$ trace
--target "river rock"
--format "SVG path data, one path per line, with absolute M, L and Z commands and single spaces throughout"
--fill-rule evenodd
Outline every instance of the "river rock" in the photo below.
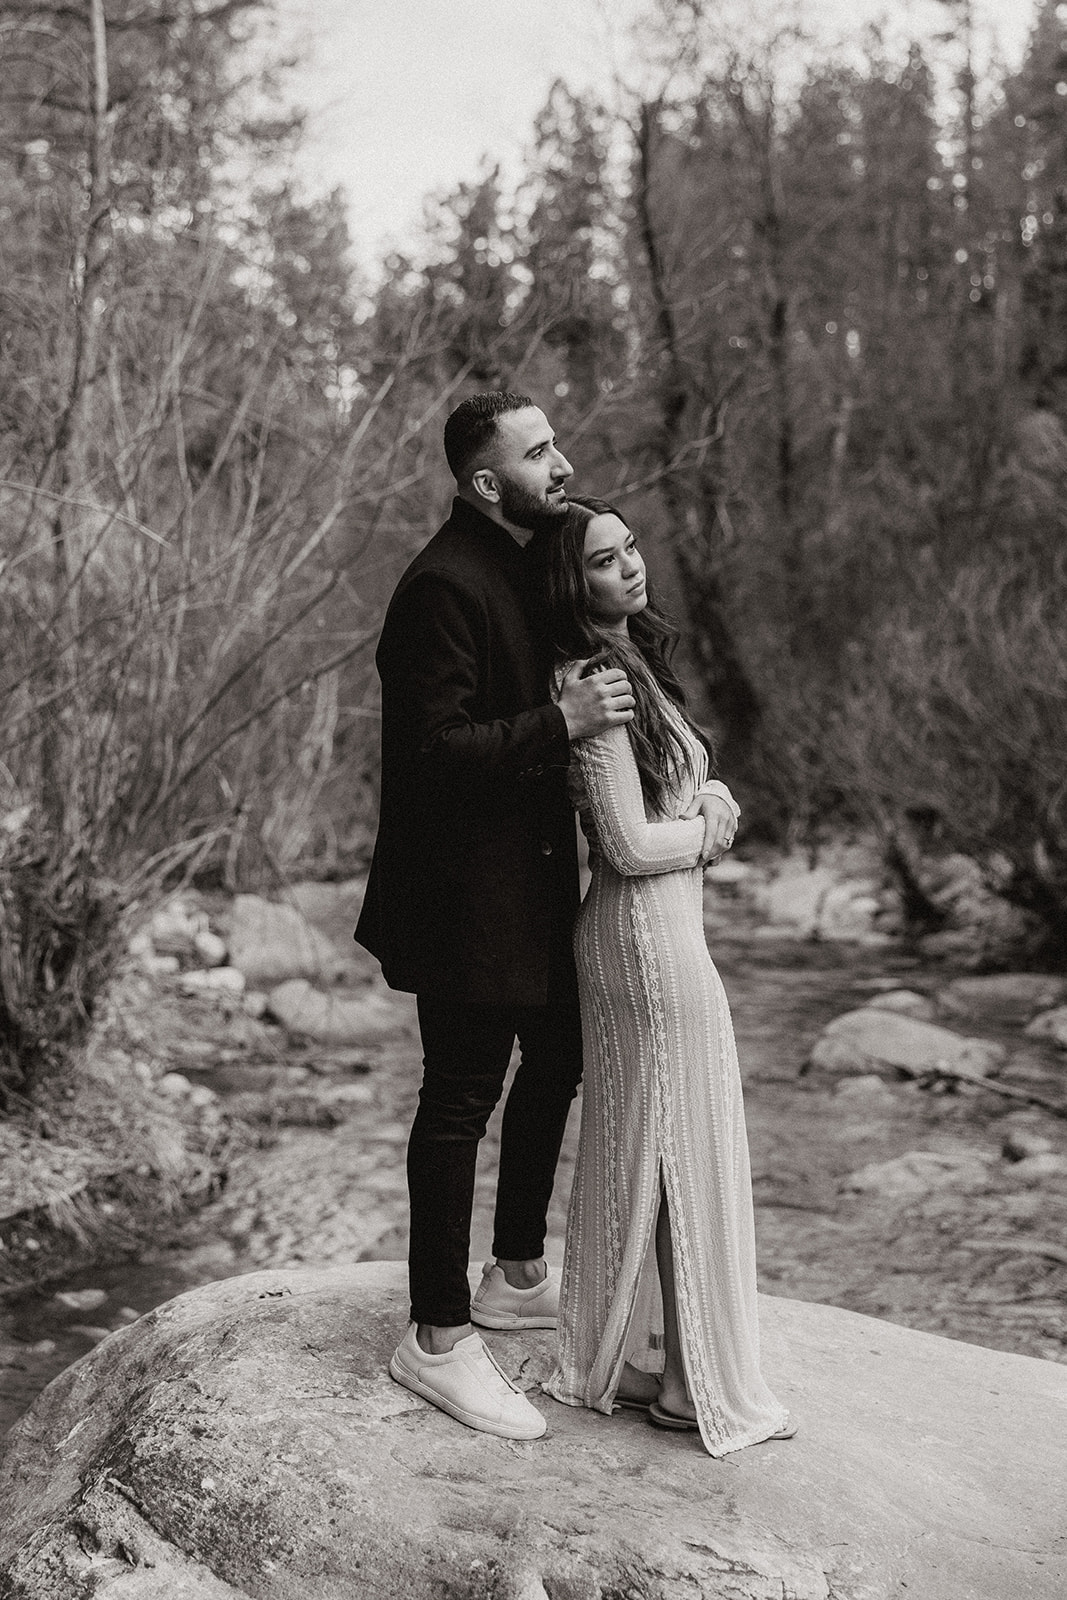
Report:
M 334 883 L 302 882 L 288 886 L 284 893 L 284 900 L 293 906 L 310 922 L 334 939 L 350 941 L 362 904 L 366 881 L 364 877 L 357 877 Z
M 976 926 L 962 928 L 946 928 L 921 936 L 917 942 L 923 959 L 932 962 L 948 961 L 973 966 L 980 964 L 985 946 L 985 939 L 982 929 Z
M 11 1433 L 0 1469 L 0 1591 L 23 1599 L 208 1600 L 590 1600 L 639 1595 L 651 1600 L 900 1600 L 974 1600 L 975 1596 L 1060 1600 L 1067 1584 L 1060 1487 L 1067 1476 L 1067 1367 L 909 1330 L 832 1307 L 761 1297 L 764 1370 L 801 1425 L 796 1440 L 762 1444 L 713 1462 L 692 1435 L 659 1434 L 632 1412 L 611 1417 L 558 1405 L 533 1389 L 552 1364 L 552 1333 L 488 1335 L 498 1359 L 546 1412 L 549 1433 L 524 1444 L 469 1431 L 388 1380 L 385 1365 L 406 1319 L 406 1269 L 397 1262 L 256 1273 L 195 1289 L 120 1330 L 54 1381 Z
M 139 967 L 148 977 L 163 977 L 177 974 L 181 968 L 181 962 L 179 957 L 175 955 L 157 955 L 150 952 L 141 955 L 138 960 Z
M 207 968 L 189 970 L 182 975 L 179 987 L 184 994 L 228 994 L 232 996 L 239 996 L 244 992 L 246 979 L 244 973 L 234 966 L 214 966 Z
M 957 1151 L 912 1151 L 885 1161 L 868 1164 L 849 1175 L 841 1185 L 842 1191 L 882 1195 L 887 1198 L 917 1198 L 940 1189 L 949 1189 L 965 1193 L 981 1192 L 990 1184 L 992 1159 L 979 1152 L 965 1149 Z
M 820 937 L 848 942 L 857 941 L 865 943 L 892 943 L 892 935 L 875 930 L 874 923 L 881 909 L 881 901 L 876 891 L 877 885 L 866 880 L 859 882 L 847 882 L 836 884 L 823 897 L 819 910 L 817 929 Z
M 347 964 L 332 941 L 313 926 L 296 906 L 268 901 L 256 895 L 240 894 L 234 898 L 230 913 L 228 948 L 230 963 L 243 973 L 249 987 L 267 989 L 288 979 L 302 978 L 331 983 L 347 971 Z
M 841 1078 L 834 1087 L 834 1099 L 870 1110 L 891 1112 L 897 1107 L 897 1100 L 893 1090 L 889 1087 L 884 1078 L 877 1074 L 862 1074 Z
M 705 881 L 715 888 L 728 888 L 734 890 L 742 886 L 750 885 L 757 879 L 757 871 L 751 864 L 730 855 L 723 855 L 707 869 Z
M 67 1309 L 77 1312 L 86 1312 L 96 1310 L 108 1300 L 107 1292 L 98 1288 L 85 1288 L 87 1289 L 60 1291 L 56 1293 L 53 1298 Z
M 1009 1169 L 1012 1178 L 1029 1185 L 1037 1185 L 1056 1180 L 1067 1180 L 1067 1156 L 1049 1151 L 1029 1154 L 1014 1163 Z
M 245 1090 L 227 1096 L 227 1110 L 234 1116 L 249 1123 L 273 1127 L 336 1128 L 346 1121 L 354 1106 L 335 1092 L 325 1093 L 311 1089 L 265 1091 Z
M 223 966 L 227 958 L 227 948 L 225 940 L 209 929 L 202 929 L 196 933 L 193 943 L 194 953 L 203 966 L 211 968 Z
M 873 944 L 892 944 L 892 935 L 882 923 L 895 924 L 898 919 L 878 877 L 863 871 L 870 852 L 845 849 L 814 865 L 807 854 L 798 852 L 782 859 L 774 876 L 768 881 L 753 885 L 752 899 L 766 919 L 765 937 L 791 936 Z
M 149 922 L 147 932 L 152 948 L 157 954 L 187 957 L 194 955 L 197 935 L 209 930 L 209 919 L 205 912 L 186 900 L 176 897 L 156 909 Z
M 1029 1036 L 1049 1040 L 1062 1049 L 1067 1049 L 1067 1006 L 1059 1006 L 1051 1010 L 1042 1012 L 1029 1022 L 1024 1031 Z
M 1038 1012 L 1055 1006 L 1067 996 L 1067 978 L 1045 973 L 1008 972 L 955 979 L 937 992 L 938 1005 L 946 1011 L 1008 1026 L 1023 1025 Z
M 1023 1126 L 1008 1126 L 1005 1130 L 1002 1146 L 1002 1155 L 1009 1161 L 1018 1162 L 1035 1155 L 1044 1154 L 1053 1150 L 1052 1141 L 1044 1135 L 1025 1125 Z
M 932 1021 L 936 1015 L 936 1005 L 930 997 L 908 989 L 893 989 L 874 996 L 866 1002 L 866 1007 L 891 1011 L 916 1018 L 923 1021 Z
M 808 1058 L 812 1066 L 832 1073 L 863 1073 L 892 1070 L 915 1077 L 940 1067 L 967 1077 L 981 1077 L 997 1072 L 1008 1056 L 1004 1047 L 991 1041 L 962 1037 L 948 1029 L 896 1012 L 870 1005 L 842 1015 L 827 1025 Z
M 67 1331 L 71 1334 L 76 1334 L 84 1338 L 94 1345 L 99 1344 L 109 1336 L 110 1331 L 107 1327 L 95 1325 L 75 1323 L 69 1325 Z
M 805 935 L 813 935 L 817 927 L 822 904 L 835 883 L 834 875 L 827 866 L 808 867 L 801 857 L 789 857 L 783 863 L 779 875 L 768 883 L 760 885 L 756 893 L 756 903 L 771 926 L 789 926 Z
M 317 990 L 304 979 L 293 979 L 272 989 L 269 998 L 269 1011 L 291 1035 L 329 1046 L 352 1046 L 372 1043 L 396 1031 L 403 1023 L 396 1000 L 379 992 L 371 991 L 357 997 L 343 997 Z
M 917 875 L 921 890 L 929 900 L 947 919 L 947 925 L 940 933 L 929 935 L 920 942 L 924 952 L 969 954 L 975 959 L 992 958 L 1021 944 L 1032 930 L 1031 918 L 1003 899 L 998 891 L 1010 873 L 1010 865 L 1003 859 L 983 865 L 961 853 L 940 857 L 925 857 L 917 865 Z

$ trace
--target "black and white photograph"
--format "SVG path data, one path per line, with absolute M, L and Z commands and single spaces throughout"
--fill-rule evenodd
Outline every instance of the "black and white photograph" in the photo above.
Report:
M 1064 1600 L 1067 1578 L 1067 2 L 1034 0 L 0 0 L 0 1600 Z

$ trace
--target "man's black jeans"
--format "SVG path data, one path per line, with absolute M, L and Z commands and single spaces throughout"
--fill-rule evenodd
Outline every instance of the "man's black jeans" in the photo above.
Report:
M 459 1327 L 470 1320 L 470 1293 L 467 1273 L 478 1145 L 502 1091 L 514 1041 L 518 1038 L 522 1057 L 509 1092 L 502 1121 L 493 1254 L 503 1259 L 536 1260 L 544 1251 L 547 1211 L 568 1112 L 581 1076 L 581 1026 L 575 979 L 572 968 L 551 987 L 550 1003 L 536 1007 L 497 1006 L 457 1003 L 438 997 L 418 996 L 418 1011 L 424 1054 L 424 1077 L 408 1147 L 407 1164 L 410 1205 L 409 1271 L 412 1321 L 438 1326 Z

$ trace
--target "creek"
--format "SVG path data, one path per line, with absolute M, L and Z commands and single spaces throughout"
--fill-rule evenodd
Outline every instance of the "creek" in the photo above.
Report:
M 827 1079 L 803 1071 L 811 1045 L 829 1020 L 894 986 L 935 992 L 954 972 L 919 961 L 902 947 L 813 942 L 772 937 L 739 904 L 710 900 L 708 940 L 730 997 L 744 1078 L 756 1206 L 760 1287 L 765 1293 L 826 1302 L 992 1347 L 1067 1361 L 1067 1267 L 1047 1242 L 1067 1237 L 1067 1188 L 1021 1186 L 1000 1156 L 1008 1123 L 1025 1122 L 1062 1144 L 1067 1124 L 1047 1113 L 969 1086 L 950 1094 L 880 1078 Z M 113 1329 L 197 1284 L 261 1268 L 403 1257 L 406 1247 L 404 1149 L 418 1089 L 419 1051 L 411 997 L 395 996 L 396 1032 L 343 1070 L 346 1119 L 337 1126 L 280 1125 L 265 1131 L 232 1159 L 222 1193 L 134 1259 L 93 1264 L 0 1304 L 0 1433 L 10 1426 L 48 1381 Z M 915 1150 L 977 1154 L 985 1163 L 989 1181 L 902 1196 L 850 1190 L 849 1174 Z M 181 1071 L 235 1105 L 258 1068 L 201 1042 Z M 472 1233 L 472 1260 L 482 1260 L 489 1248 L 499 1110 L 483 1143 Z M 559 1261 L 578 1125 L 573 1113 L 550 1216 L 549 1258 Z M 1050 1055 L 1043 1068 L 1046 1080 L 1063 1071 Z M 338 1075 L 319 1080 L 337 1093 Z

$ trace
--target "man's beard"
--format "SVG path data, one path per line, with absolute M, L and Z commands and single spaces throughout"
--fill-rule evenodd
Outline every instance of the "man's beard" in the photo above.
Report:
M 553 527 L 569 506 L 565 495 L 557 500 L 549 500 L 531 493 L 498 471 L 497 476 L 500 495 L 500 509 L 505 520 L 514 526 L 537 532 Z

